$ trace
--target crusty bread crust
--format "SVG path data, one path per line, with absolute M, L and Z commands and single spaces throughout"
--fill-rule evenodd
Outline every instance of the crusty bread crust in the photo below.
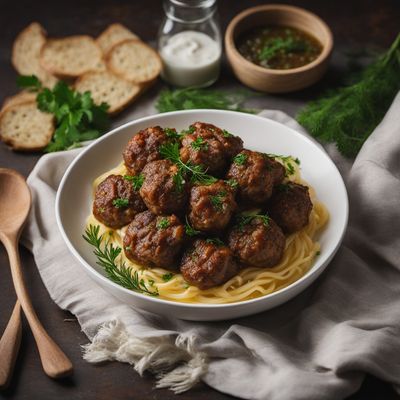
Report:
M 127 81 L 109 71 L 99 72 L 91 71 L 80 77 L 75 84 L 75 89 L 80 92 L 90 91 L 93 99 L 96 104 L 100 104 L 103 102 L 107 102 L 110 106 L 108 113 L 114 115 L 126 108 L 130 104 L 141 94 L 142 89 L 140 85 Z
M 36 101 L 28 101 L 6 107 L 0 116 L 0 139 L 7 144 L 11 146 L 13 150 L 20 151 L 38 151 L 43 149 L 50 142 L 55 129 L 54 124 L 54 118 L 52 114 L 42 112 L 37 108 Z
M 37 95 L 36 93 L 25 91 L 24 91 L 17 93 L 18 94 L 6 98 L 3 103 L 2 107 L 0 111 L 0 116 L 2 112 L 3 113 L 6 108 L 12 106 L 26 102 L 35 100 Z
M 122 24 L 118 23 L 113 23 L 106 28 L 97 38 L 96 41 L 105 56 L 109 51 L 113 47 L 123 41 L 129 39 L 139 39 L 139 37 Z
M 14 41 L 13 45 L 11 62 L 18 73 L 22 75 L 36 75 L 41 81 L 44 86 L 52 88 L 57 81 L 56 77 L 55 77 L 42 68 L 39 59 L 41 50 L 46 41 L 46 33 L 43 27 L 38 22 L 33 22 L 20 32 Z
M 49 39 L 41 49 L 40 58 L 40 62 L 43 68 L 61 78 L 72 78 L 80 76 L 89 71 L 98 69 L 102 64 L 103 57 L 101 50 L 92 37 L 85 35 L 68 36 L 70 37 Z
M 106 61 L 108 69 L 122 78 L 135 83 L 143 84 L 154 81 L 160 73 L 162 68 L 162 62 L 160 57 L 156 51 L 142 41 L 135 39 L 127 39 L 115 45 L 108 53 L 106 57 Z

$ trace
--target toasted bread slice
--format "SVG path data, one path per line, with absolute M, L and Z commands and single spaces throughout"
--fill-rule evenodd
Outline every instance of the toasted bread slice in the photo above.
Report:
M 23 91 L 17 94 L 6 98 L 3 103 L 2 107 L 0 111 L 0 114 L 8 107 L 12 106 L 29 101 L 33 101 L 37 99 L 36 98 L 37 94 L 31 92 Z
M 54 130 L 54 120 L 52 114 L 42 112 L 37 108 L 36 101 L 28 101 L 7 107 L 0 116 L 0 139 L 9 145 L 15 150 L 22 151 L 37 151 L 43 149 L 51 140 Z
M 41 49 L 46 41 L 46 35 L 45 31 L 39 23 L 33 22 L 20 33 L 14 42 L 12 52 L 12 64 L 19 74 L 24 75 L 36 75 L 40 80 L 44 86 L 52 88 L 57 81 L 55 77 L 41 67 L 39 60 Z
M 40 60 L 42 67 L 57 76 L 64 78 L 72 78 L 77 77 L 91 70 L 95 70 L 102 61 L 102 52 L 92 37 L 84 35 L 78 35 L 56 39 L 49 39 L 41 49 Z
M 106 60 L 108 68 L 113 72 L 122 78 L 135 83 L 145 83 L 153 81 L 160 74 L 162 67 L 162 63 L 158 53 L 149 46 L 138 40 L 132 39 L 128 39 L 114 46 L 107 55 Z
M 108 103 L 110 107 L 108 111 L 111 115 L 120 112 L 135 99 L 140 93 L 141 89 L 140 85 L 135 84 L 122 79 L 110 72 L 106 71 L 107 72 L 88 72 L 78 79 L 75 85 L 75 89 L 80 92 L 90 91 L 93 99 L 96 104 L 100 104 L 104 102 Z
M 97 43 L 101 49 L 104 55 L 106 55 L 112 47 L 121 42 L 128 39 L 139 39 L 139 37 L 123 25 L 119 23 L 115 23 L 108 26 L 99 36 L 96 40 Z

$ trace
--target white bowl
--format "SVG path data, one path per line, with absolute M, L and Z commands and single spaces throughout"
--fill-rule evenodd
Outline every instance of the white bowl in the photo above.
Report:
M 348 218 L 348 201 L 346 189 L 339 171 L 322 148 L 305 136 L 281 124 L 263 117 L 241 113 L 216 110 L 190 110 L 166 113 L 135 120 L 113 130 L 96 141 L 84 150 L 72 163 L 67 170 L 59 186 L 56 201 L 56 214 L 58 226 L 69 249 L 81 264 L 83 270 L 105 290 L 131 306 L 164 315 L 190 320 L 221 320 L 241 317 L 270 309 L 284 303 L 298 294 L 312 283 L 324 270 L 338 249 L 344 235 Z M 301 160 L 302 175 L 316 190 L 318 198 L 327 206 L 330 214 L 330 220 L 320 237 L 321 253 L 308 273 L 289 286 L 266 296 L 231 304 L 193 304 L 179 303 L 148 296 L 128 290 L 114 283 L 106 277 L 102 269 L 96 265 L 96 260 L 91 247 L 82 238 L 87 217 L 90 213 L 92 201 L 92 183 L 95 178 L 120 163 L 122 151 L 133 134 L 146 127 L 158 125 L 183 129 L 195 121 L 202 121 L 214 124 L 241 137 L 246 148 L 263 152 L 295 156 Z

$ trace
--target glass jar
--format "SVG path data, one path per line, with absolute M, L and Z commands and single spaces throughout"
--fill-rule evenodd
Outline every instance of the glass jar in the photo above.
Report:
M 159 31 L 158 38 L 158 49 L 163 62 L 162 77 L 171 84 L 182 87 L 201 87 L 208 86 L 215 82 L 219 75 L 222 50 L 221 32 L 217 20 L 216 0 L 164 0 L 165 19 Z

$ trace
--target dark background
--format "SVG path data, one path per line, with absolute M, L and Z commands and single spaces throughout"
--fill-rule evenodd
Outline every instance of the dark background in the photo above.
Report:
M 117 363 L 95 366 L 82 361 L 80 348 L 87 340 L 73 316 L 59 309 L 51 300 L 42 283 L 31 255 L 26 250 L 20 249 L 26 278 L 34 306 L 45 327 L 73 361 L 75 372 L 73 378 L 62 381 L 54 381 L 46 377 L 42 370 L 33 338 L 25 322 L 22 345 L 12 383 L 7 391 L 0 393 L 0 399 L 97 399 L 176 399 L 172 392 L 165 390 L 153 390 L 154 381 L 151 375 L 141 379 L 128 365 Z M 87 1 L 59 0 L 27 1 L 16 0 L 12 1 L 0 1 L 0 102 L 17 91 L 15 83 L 16 74 L 10 63 L 12 43 L 17 34 L 32 21 L 38 21 L 44 26 L 50 36 L 64 36 L 74 34 L 88 34 L 96 36 L 109 24 L 115 22 L 123 23 L 146 41 L 154 42 L 163 16 L 162 2 L 158 0 L 134 1 L 109 0 Z M 292 115 L 305 103 L 327 88 L 340 83 L 348 68 L 356 63 L 366 61 L 364 56 L 388 47 L 400 30 L 400 0 L 339 0 L 333 1 L 303 0 L 283 2 L 304 7 L 316 13 L 326 21 L 333 31 L 335 42 L 335 48 L 330 68 L 324 79 L 312 88 L 297 93 L 277 96 L 264 95 L 258 99 L 258 106 L 280 109 Z M 5 328 L 15 302 L 15 297 L 5 251 L 0 246 L 0 333 Z M 16 154 L 0 143 L 0 167 L 13 168 L 27 176 L 41 154 Z M 360 390 L 350 399 L 399 399 L 390 385 L 368 376 Z M 219 0 L 219 13 L 223 31 L 231 18 L 244 8 L 267 2 L 261 1 L 229 0 Z M 179 396 L 179 400 L 232 399 L 199 383 L 194 390 Z M 231 84 L 236 81 L 225 65 L 219 84 Z M 146 96 L 153 96 L 163 84 L 159 83 Z M 123 114 L 115 119 L 115 125 L 124 118 Z

